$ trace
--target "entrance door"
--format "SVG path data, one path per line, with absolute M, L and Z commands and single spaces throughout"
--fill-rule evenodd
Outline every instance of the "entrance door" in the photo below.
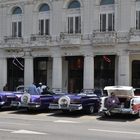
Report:
M 48 58 L 46 57 L 41 57 L 39 58 L 35 58 L 34 61 L 34 80 L 36 84 L 40 83 L 40 82 L 46 85 L 47 83 L 47 62 Z
M 66 58 L 68 61 L 68 92 L 74 93 L 75 92 L 80 92 L 83 88 L 83 57 L 79 56 L 75 57 L 77 56 L 73 57 L 66 57 Z
M 132 86 L 135 88 L 139 88 L 140 86 L 140 60 L 136 60 L 132 62 Z
M 114 85 L 115 71 L 115 56 L 111 55 L 106 55 L 108 56 L 96 56 L 94 59 L 95 62 L 94 63 L 95 67 L 94 65 L 95 69 L 94 76 L 95 81 L 94 82 L 94 87 L 97 88 L 102 88 L 102 90 L 105 86 L 109 86 Z
M 12 91 L 17 89 L 15 88 L 20 85 L 23 85 L 24 83 L 24 59 L 22 58 L 8 58 L 7 61 L 7 78 L 8 90 Z

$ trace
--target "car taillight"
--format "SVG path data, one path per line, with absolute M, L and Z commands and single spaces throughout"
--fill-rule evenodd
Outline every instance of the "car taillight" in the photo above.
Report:
M 135 105 L 134 104 L 134 100 L 131 101 L 131 106 Z

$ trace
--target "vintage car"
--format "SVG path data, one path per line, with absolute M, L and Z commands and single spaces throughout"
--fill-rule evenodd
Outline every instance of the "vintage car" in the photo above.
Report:
M 11 91 L 0 91 L 0 108 L 5 107 L 10 107 L 11 102 L 16 100 L 17 98 L 15 94 Z
M 18 87 L 16 92 L 15 93 L 16 97 L 17 95 L 17 99 L 16 101 L 12 101 L 11 104 L 12 107 L 21 108 L 25 108 L 29 110 L 46 109 L 44 108 L 48 109 L 49 103 L 52 102 L 53 98 L 53 94 L 54 94 L 53 92 L 48 90 L 46 93 L 42 94 L 29 94 L 28 91 L 28 87 L 21 86 L 19 87 Z
M 140 118 L 140 96 L 136 96 L 134 93 L 135 89 L 133 87 L 129 86 L 107 86 L 103 89 L 106 90 L 107 90 L 107 96 L 103 97 L 101 97 L 101 105 L 99 110 L 99 114 L 102 115 L 109 116 L 107 115 L 120 114 L 127 114 L 138 115 Z M 112 92 L 118 97 L 119 101 L 119 105 L 117 107 L 113 107 L 108 113 L 108 110 L 106 106 L 106 102 L 108 98 Z
M 82 110 L 87 113 L 90 114 L 95 113 L 93 112 L 98 112 L 98 111 L 100 104 L 100 96 L 102 95 L 102 91 L 98 90 L 85 90 L 80 93 L 72 93 L 64 95 L 59 95 L 53 96 L 54 98 L 52 103 L 50 103 L 49 107 L 50 109 L 61 110 L 66 113 L 67 112 L 71 111 Z
M 134 92 L 135 96 L 140 96 L 140 88 L 135 88 Z

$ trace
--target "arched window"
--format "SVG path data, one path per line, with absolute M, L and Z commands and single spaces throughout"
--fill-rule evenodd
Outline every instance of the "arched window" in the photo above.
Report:
M 100 5 L 101 5 L 114 4 L 115 3 L 114 0 L 101 0 Z
M 68 9 L 75 8 L 80 8 L 80 4 L 77 0 L 73 0 L 75 1 L 70 2 L 68 6 Z
M 66 8 L 71 9 L 73 9 L 73 14 L 69 13 L 69 11 L 68 9 L 67 16 L 67 30 L 68 34 L 75 34 L 79 33 L 77 34 L 81 33 L 81 18 L 80 9 L 81 5 L 79 1 L 77 0 L 72 0 L 69 4 L 68 2 L 68 7 Z
M 49 12 L 46 11 L 50 11 L 50 8 L 48 4 L 44 3 L 40 5 L 39 10 L 40 14 L 39 15 L 39 29 L 38 27 L 39 31 L 39 35 L 49 35 L 50 33 L 50 17 Z M 44 17 L 44 13 L 45 11 L 45 15 Z
M 22 14 L 22 11 L 20 7 L 16 7 L 16 9 L 15 7 L 12 13 L 13 14 Z
M 42 4 L 39 9 L 39 12 L 43 12 L 51 10 L 50 9 L 48 4 Z
M 20 15 L 18 16 L 14 17 L 14 19 L 12 21 L 12 37 L 22 37 L 22 20 L 20 14 L 21 16 L 22 12 L 22 9 L 21 8 L 17 6 L 18 7 L 14 7 L 12 13 L 13 17 L 15 15 Z

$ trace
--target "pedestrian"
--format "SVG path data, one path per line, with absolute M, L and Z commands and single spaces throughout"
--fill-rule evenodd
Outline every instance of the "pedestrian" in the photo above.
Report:
M 32 83 L 29 87 L 28 90 L 29 94 L 31 94 L 34 95 L 32 94 L 38 95 L 39 93 L 35 84 L 36 83 Z
M 40 93 L 38 94 L 42 94 L 43 91 L 42 86 L 43 86 L 41 82 L 38 84 L 37 91 Z

